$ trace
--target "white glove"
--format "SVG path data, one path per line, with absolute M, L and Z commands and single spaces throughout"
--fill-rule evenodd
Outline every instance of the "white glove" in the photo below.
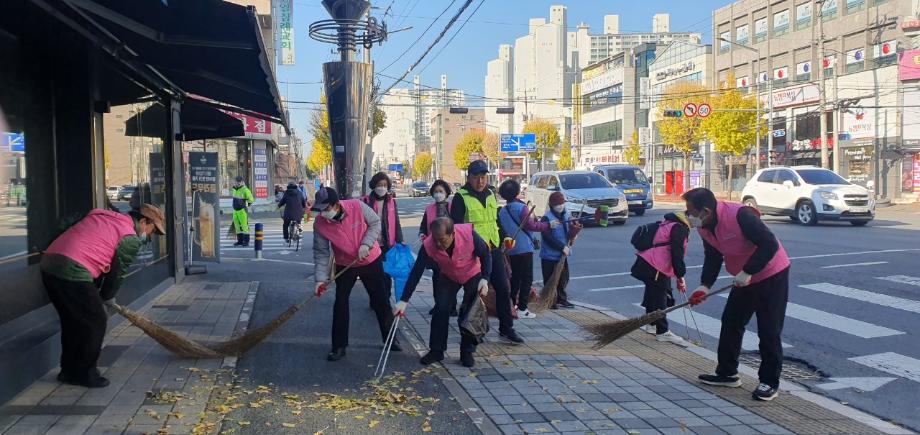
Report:
M 368 257 L 370 249 L 371 248 L 365 245 L 361 245 L 359 249 L 358 256 L 358 260 L 363 260 Z
M 565 256 L 568 256 L 570 253 L 570 248 L 569 246 L 565 246 L 562 251 Z
M 405 311 L 407 307 L 407 302 L 403 301 L 399 301 L 395 306 L 394 308 L 393 315 L 397 317 L 404 315 Z
M 477 288 L 479 295 L 483 297 L 487 296 L 488 292 L 488 281 L 485 279 L 480 279 Z
M 560 224 L 561 223 L 557 220 L 554 220 L 550 222 L 550 228 L 553 229 L 557 228 Z
M 750 284 L 751 280 L 751 275 L 743 271 L 742 271 L 733 277 L 733 285 L 736 287 L 744 287 Z

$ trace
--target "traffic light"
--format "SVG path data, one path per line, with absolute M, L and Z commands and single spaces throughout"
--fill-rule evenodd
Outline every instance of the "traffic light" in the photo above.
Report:
M 681 118 L 683 115 L 683 111 L 681 110 L 664 110 L 664 117 L 674 117 Z

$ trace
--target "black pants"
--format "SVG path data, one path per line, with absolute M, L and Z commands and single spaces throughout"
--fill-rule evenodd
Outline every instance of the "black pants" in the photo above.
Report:
M 499 248 L 491 250 L 492 266 L 490 281 L 496 292 L 496 304 L 497 316 L 500 322 L 499 331 L 503 333 L 513 330 L 513 319 L 511 311 L 510 286 L 509 277 L 506 268 L 505 256 Z
M 569 281 L 569 268 L 566 257 L 565 263 L 561 272 L 557 287 L 557 294 L 556 303 L 568 302 L 566 288 Z M 544 285 L 550 280 L 558 261 L 556 261 L 541 259 L 541 266 Z
M 480 276 L 478 275 L 461 285 L 442 275 L 438 278 L 438 283 L 434 290 L 435 304 L 429 340 L 429 348 L 433 351 L 446 351 L 449 326 L 450 311 L 456 304 L 457 293 L 462 287 L 464 291 L 462 306 L 467 309 L 471 306 L 477 294 L 477 289 Z M 475 352 L 477 345 L 475 338 L 462 334 L 460 348 L 462 352 Z M 458 316 L 458 325 L 462 318 Z
M 718 375 L 736 376 L 745 326 L 756 312 L 760 355 L 762 361 L 758 372 L 760 382 L 778 388 L 782 368 L 783 352 L 781 344 L 781 337 L 788 297 L 789 268 L 788 268 L 764 280 L 746 287 L 733 289 L 730 294 L 722 315 L 721 329 L 718 347 L 718 365 L 716 371 Z
M 670 277 L 657 272 L 655 280 L 644 280 L 645 288 L 642 305 L 646 309 L 646 313 L 650 313 L 659 310 L 663 310 L 673 305 L 674 303 Z M 669 331 L 669 326 L 666 317 L 663 317 L 659 320 L 651 324 L 656 327 L 656 334 L 662 334 Z
M 394 319 L 391 305 L 386 296 L 383 270 L 381 257 L 368 265 L 349 269 L 336 279 L 335 299 L 333 315 L 332 340 L 333 349 L 348 347 L 349 327 L 349 299 L 352 290 L 359 276 L 368 294 L 371 306 L 375 312 L 383 341 L 387 338 L 388 333 Z
M 533 253 L 521 253 L 523 254 L 511 255 L 508 257 L 511 268 L 510 287 L 510 292 L 512 303 L 516 302 L 518 309 L 522 311 L 527 310 L 530 293 L 533 282 Z
M 49 297 L 60 318 L 62 351 L 60 360 L 61 372 L 75 379 L 85 379 L 95 371 L 102 346 L 107 324 L 107 316 L 98 290 L 92 282 L 76 282 L 63 280 L 46 273 L 42 273 L 43 282 Z

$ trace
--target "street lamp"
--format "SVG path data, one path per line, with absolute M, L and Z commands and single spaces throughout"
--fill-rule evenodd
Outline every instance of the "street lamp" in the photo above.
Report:
M 767 163 L 767 167 L 771 167 L 772 158 L 771 154 L 773 149 L 772 120 L 773 122 L 772 92 L 773 78 L 768 76 L 767 86 L 768 100 L 768 109 Z M 755 170 L 759 170 L 760 166 L 760 144 L 759 125 L 761 120 L 760 101 L 759 95 L 760 85 L 758 76 L 757 81 L 757 96 L 756 100 L 757 122 L 755 129 L 756 136 L 755 163 Z M 718 40 L 741 48 L 753 52 L 757 55 L 755 67 L 755 73 L 759 75 L 759 65 L 761 54 L 760 49 L 752 47 L 719 37 Z M 734 69 L 734 64 L 731 68 Z

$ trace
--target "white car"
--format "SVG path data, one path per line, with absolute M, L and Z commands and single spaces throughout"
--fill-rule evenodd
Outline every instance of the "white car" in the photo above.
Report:
M 589 217 L 585 221 L 593 221 L 593 216 L 596 208 L 602 205 L 608 206 L 608 221 L 616 225 L 622 225 L 626 223 L 628 216 L 628 203 L 624 193 L 599 174 L 591 171 L 551 171 L 534 174 L 528 186 L 527 198 L 535 207 L 534 216 L 542 216 L 547 213 L 549 196 L 554 192 L 558 191 L 564 194 L 566 199 L 566 209 L 574 217 L 579 218 L 584 215 Z
M 110 186 L 106 188 L 106 193 L 107 197 L 111 200 L 116 200 L 118 199 L 118 195 L 121 189 L 119 187 L 115 186 Z
M 832 171 L 814 166 L 794 166 L 792 167 L 773 167 L 759 170 L 747 183 L 742 192 L 742 201 L 747 205 L 756 208 L 764 214 L 788 216 L 806 226 L 811 226 L 822 220 L 833 220 L 848 221 L 855 226 L 863 226 L 875 218 L 875 203 L 868 190 L 860 186 L 852 184 Z

